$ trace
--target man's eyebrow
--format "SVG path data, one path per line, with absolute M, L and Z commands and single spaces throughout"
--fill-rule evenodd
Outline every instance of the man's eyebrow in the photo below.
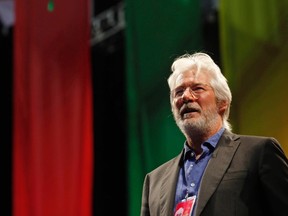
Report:
M 188 84 L 187 85 L 185 84 L 174 87 L 176 88 L 173 89 L 182 88 L 185 86 L 197 86 L 201 85 L 206 86 L 209 84 L 200 82 L 198 83 Z
M 200 82 L 198 83 L 193 84 L 195 85 L 208 85 L 208 84 Z

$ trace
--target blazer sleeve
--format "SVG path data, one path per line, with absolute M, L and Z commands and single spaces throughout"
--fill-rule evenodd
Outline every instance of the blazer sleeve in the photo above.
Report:
M 142 198 L 141 211 L 140 216 L 150 216 L 149 205 L 148 201 L 149 187 L 149 175 L 146 175 L 144 181 L 142 192 Z
M 274 138 L 267 139 L 267 141 L 262 150 L 260 158 L 260 166 L 259 173 L 262 184 L 263 191 L 269 204 L 269 208 L 273 215 L 282 216 L 288 216 L 288 162 L 287 158 L 280 145 Z

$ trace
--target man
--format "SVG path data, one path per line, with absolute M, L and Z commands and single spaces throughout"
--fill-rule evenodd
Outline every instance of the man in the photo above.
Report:
M 274 138 L 238 135 L 232 133 L 228 118 L 232 96 L 226 79 L 222 74 L 219 68 L 206 53 L 196 53 L 192 55 L 186 54 L 176 59 L 172 65 L 172 73 L 168 79 L 170 90 L 170 100 L 173 114 L 176 122 L 186 139 L 183 150 L 179 155 L 147 174 L 144 181 L 142 199 L 141 216 L 180 216 L 184 215 L 207 216 L 265 216 L 288 216 L 288 161 L 278 142 Z

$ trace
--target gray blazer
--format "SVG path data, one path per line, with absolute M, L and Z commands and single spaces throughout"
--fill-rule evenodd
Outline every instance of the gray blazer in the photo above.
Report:
M 220 139 L 203 175 L 195 208 L 195 216 L 265 216 L 288 216 L 288 161 L 278 142 L 274 138 L 251 136 L 236 135 L 225 131 Z M 173 210 L 176 185 L 183 155 L 183 152 L 177 156 L 146 175 L 143 186 L 141 216 L 173 216 Z

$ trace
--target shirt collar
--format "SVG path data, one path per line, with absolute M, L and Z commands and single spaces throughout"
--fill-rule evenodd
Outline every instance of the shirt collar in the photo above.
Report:
M 226 129 L 222 127 L 219 131 L 212 136 L 208 138 L 205 142 L 201 144 L 202 145 L 200 146 L 205 145 L 211 150 L 211 149 L 213 150 L 215 149 L 218 142 L 220 138 L 225 130 Z M 183 159 L 185 160 L 186 156 L 187 153 L 192 151 L 193 153 L 193 150 L 188 146 L 187 141 L 185 141 L 184 146 L 184 155 Z

